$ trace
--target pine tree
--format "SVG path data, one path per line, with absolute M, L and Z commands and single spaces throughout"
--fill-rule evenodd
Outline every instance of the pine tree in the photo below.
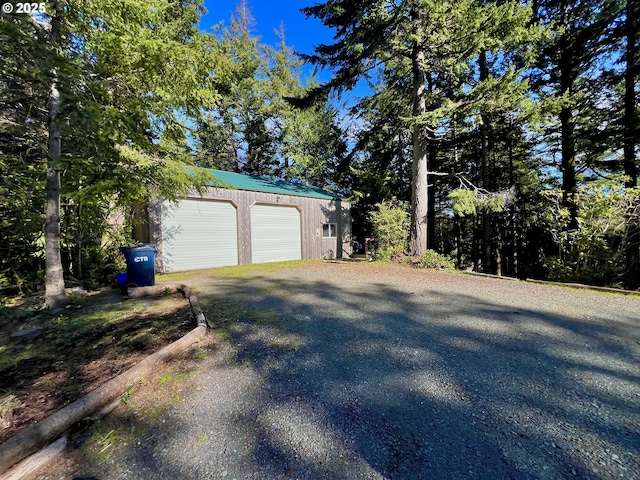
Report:
M 42 229 L 42 217 L 45 207 L 45 163 L 47 158 L 46 143 L 46 112 L 42 107 L 46 105 L 48 91 L 42 87 L 47 84 L 47 53 L 42 46 L 45 42 L 45 32 L 27 15 L 0 16 L 0 55 L 3 60 L 0 66 L 0 288 L 15 288 L 20 291 L 33 290 L 40 280 L 39 273 L 44 270 L 43 253 L 41 249 Z
M 638 30 L 640 26 L 640 2 L 636 0 L 625 0 L 625 19 L 624 23 L 625 43 L 624 110 L 623 132 L 624 171 L 628 179 L 624 185 L 628 188 L 636 188 L 638 184 L 638 164 L 636 151 L 640 138 L 640 122 L 638 118 L 638 103 L 636 85 L 640 78 L 640 58 L 638 54 Z M 640 285 L 640 211 L 640 207 L 636 206 L 627 216 L 626 249 L 626 287 L 634 289 Z
M 305 91 L 302 81 L 302 64 L 286 41 L 284 24 L 276 32 L 280 40 L 276 46 L 266 45 L 253 33 L 254 20 L 247 2 L 241 2 L 237 7 L 228 27 L 218 27 L 218 43 L 233 63 L 233 80 L 228 91 L 222 92 L 221 100 L 214 109 L 209 110 L 197 130 L 197 161 L 199 165 L 246 173 L 301 181 L 324 187 L 335 182 L 339 160 L 345 148 L 341 131 L 335 122 L 336 113 L 325 101 L 308 110 L 295 109 L 287 99 L 303 95 Z
M 578 185 L 577 173 L 580 156 L 577 143 L 580 118 L 577 114 L 579 100 L 583 91 L 589 91 L 591 83 L 588 79 L 593 67 L 597 65 L 599 55 L 610 34 L 609 30 L 616 12 L 615 0 L 600 2 L 565 0 L 544 0 L 536 3 L 536 18 L 545 23 L 553 25 L 556 33 L 555 37 L 542 49 L 540 77 L 537 81 L 538 85 L 547 91 L 551 88 L 555 90 L 555 96 L 561 100 L 561 106 L 558 113 L 560 145 L 563 203 L 570 213 L 569 229 L 577 229 L 577 208 L 574 198 Z
M 143 1 L 127 1 L 115 3 L 107 1 L 82 2 L 60 0 L 47 5 L 47 15 L 33 15 L 26 19 L 37 33 L 10 39 L 19 43 L 18 52 L 30 41 L 41 57 L 26 58 L 26 65 L 8 64 L 2 75 L 15 85 L 24 69 L 39 70 L 35 78 L 40 91 L 50 92 L 39 108 L 48 111 L 48 127 L 39 140 L 48 146 L 46 229 L 46 303 L 53 308 L 65 305 L 63 271 L 69 271 L 60 254 L 60 242 L 66 233 L 60 230 L 61 222 L 69 223 L 67 216 L 79 212 L 102 224 L 106 223 L 105 213 L 117 205 L 131 205 L 155 195 L 171 198 L 204 179 L 195 179 L 181 167 L 188 161 L 187 119 L 197 117 L 202 106 L 216 102 L 218 86 L 226 79 L 224 64 L 207 35 L 199 33 L 196 25 L 202 10 L 201 2 Z M 3 28 L 13 21 L 2 17 Z M 99 246 L 101 238 L 92 238 L 92 243 Z
M 429 187 L 428 175 L 442 135 L 441 130 L 453 113 L 463 108 L 478 108 L 495 100 L 493 96 L 486 100 L 483 96 L 518 83 L 514 71 L 498 79 L 493 78 L 483 82 L 469 82 L 470 62 L 484 50 L 496 51 L 500 49 L 506 32 L 513 32 L 507 35 L 523 44 L 535 37 L 534 28 L 528 29 L 531 11 L 527 8 L 515 3 L 492 4 L 480 5 L 473 1 L 451 2 L 404 2 L 396 5 L 380 1 L 358 1 L 334 0 L 303 9 L 307 15 L 319 18 L 325 25 L 336 29 L 335 44 L 316 46 L 316 54 L 305 57 L 320 66 L 334 68 L 334 78 L 316 92 L 331 89 L 339 92 L 352 87 L 362 78 L 373 78 L 380 66 L 401 65 L 406 69 L 403 73 L 411 90 L 411 111 L 405 111 L 404 117 L 412 129 L 412 210 L 410 254 L 421 255 L 427 247 Z M 459 101 L 451 93 L 458 93 L 458 89 L 465 89 L 466 101 Z

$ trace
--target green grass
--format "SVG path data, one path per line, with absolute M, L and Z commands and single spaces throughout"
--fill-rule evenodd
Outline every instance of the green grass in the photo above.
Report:
M 312 260 L 296 260 L 290 261 L 257 264 L 243 265 L 217 268 L 213 269 L 163 274 L 158 275 L 158 279 L 162 281 L 185 281 L 195 276 L 210 275 L 223 278 L 240 279 L 245 279 L 260 273 L 270 273 L 285 268 L 311 265 L 319 262 Z
M 148 301 L 122 300 L 116 299 L 115 303 L 88 305 L 68 311 L 66 315 L 52 316 L 40 307 L 15 305 L 0 307 L 0 378 L 12 378 L 16 372 L 23 372 L 18 375 L 26 384 L 47 371 L 64 369 L 67 362 L 81 363 L 99 358 L 105 352 L 124 353 L 140 351 L 150 346 L 158 334 L 179 333 L 184 329 L 180 324 L 185 320 L 176 313 L 189 309 L 186 304 L 177 311 L 175 304 L 168 308 L 166 303 Z M 41 336 L 30 342 L 20 343 L 10 340 L 10 335 L 19 330 L 35 327 L 41 330 Z M 11 393 L 16 386 L 0 381 L 0 392 Z
M 194 356 L 196 359 L 203 360 L 209 357 L 206 350 L 200 347 L 198 347 L 195 351 Z
M 132 389 L 134 388 L 130 388 L 121 398 L 121 403 L 124 405 L 129 404 L 132 395 L 134 390 Z

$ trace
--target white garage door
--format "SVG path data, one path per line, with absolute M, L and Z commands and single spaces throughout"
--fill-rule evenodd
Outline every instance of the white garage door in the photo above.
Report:
M 300 213 L 296 208 L 270 205 L 254 205 L 251 210 L 251 231 L 252 263 L 261 263 L 301 259 L 301 224 Z
M 238 265 L 237 221 L 236 208 L 229 202 L 184 199 L 179 201 L 176 206 L 166 202 L 162 206 L 162 250 L 164 271 L 178 271 L 234 265 Z

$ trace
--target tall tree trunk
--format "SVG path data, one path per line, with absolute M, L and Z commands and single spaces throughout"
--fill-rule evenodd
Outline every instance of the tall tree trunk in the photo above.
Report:
M 624 172 L 629 178 L 624 185 L 629 188 L 637 187 L 637 166 L 635 153 L 638 131 L 637 123 L 635 83 L 637 79 L 638 66 L 637 61 L 637 28 L 639 4 L 639 0 L 627 0 L 626 7 L 626 23 L 625 28 L 626 44 L 626 61 L 624 107 Z M 636 214 L 630 213 L 626 220 L 627 235 L 625 251 L 626 261 L 626 276 L 625 281 L 627 288 L 636 289 L 640 283 L 640 220 Z
M 477 272 L 481 271 L 480 247 L 479 234 L 479 226 L 478 215 L 474 213 L 473 218 L 473 227 L 472 231 L 473 239 L 473 270 Z
M 519 279 L 519 259 L 520 251 L 518 237 L 519 239 L 519 230 L 517 227 L 517 203 L 514 201 L 508 208 L 509 213 L 511 233 L 506 238 L 510 238 L 512 243 L 512 273 Z M 508 134 L 507 138 L 508 146 L 509 170 L 509 187 L 514 189 L 515 185 L 513 149 L 514 127 L 511 118 L 508 125 Z
M 61 187 L 60 168 L 61 148 L 60 133 L 57 118 L 59 111 L 60 97 L 55 76 L 50 91 L 48 106 L 49 115 L 48 126 L 49 135 L 48 144 L 47 179 L 47 197 L 45 219 L 45 304 L 51 309 L 60 308 L 66 305 L 65 289 L 60 249 L 60 195 Z
M 461 217 L 457 215 L 454 215 L 455 234 L 456 256 L 456 267 L 461 270 L 463 266 L 462 257 L 462 234 Z
M 456 249 L 456 264 L 458 269 L 463 269 L 462 254 L 462 237 L 463 233 L 462 226 L 462 217 L 454 214 Z M 452 125 L 453 155 L 453 161 L 454 171 L 459 171 L 459 160 L 457 140 L 457 123 L 455 117 L 453 118 Z
M 412 196 L 412 205 L 411 226 L 409 246 L 410 254 L 414 256 L 422 256 L 426 250 L 427 242 L 428 196 L 428 184 L 427 173 L 428 169 L 427 130 L 423 125 L 415 124 L 412 131 L 413 141 Z M 420 116 L 426 112 L 425 69 L 425 56 L 421 37 L 413 44 L 412 59 L 413 89 L 413 113 L 414 117 Z M 411 14 L 414 34 L 419 35 L 422 30 L 422 15 L 419 9 L 414 9 Z
M 60 173 L 61 143 L 58 116 L 60 108 L 60 93 L 58 89 L 58 70 L 55 66 L 52 71 L 52 80 L 47 107 L 48 111 L 48 145 L 46 203 L 45 222 L 45 302 L 48 308 L 54 309 L 66 306 L 65 288 L 60 248 L 60 205 L 61 183 Z M 54 52 L 57 53 L 60 43 L 60 4 L 54 3 L 51 25 L 51 42 L 54 47 Z
M 569 211 L 569 229 L 574 230 L 578 227 L 577 218 L 577 206 L 575 200 L 575 194 L 577 189 L 576 172 L 576 159 L 575 136 L 574 132 L 575 128 L 575 123 L 571 107 L 563 107 L 560 113 L 561 129 L 561 144 L 562 148 L 561 159 L 562 185 L 562 196 L 563 204 Z
M 578 228 L 577 217 L 577 206 L 575 202 L 575 195 L 577 188 L 576 167 L 575 121 L 572 107 L 564 105 L 561 110 L 559 115 L 561 126 L 561 161 L 562 183 L 562 196 L 563 204 L 569 211 L 570 216 L 569 223 L 569 229 L 574 230 Z M 579 52 L 572 52 L 570 47 L 571 43 L 568 37 L 570 30 L 568 26 L 568 4 L 564 0 L 561 4 L 561 25 L 567 28 L 567 32 L 563 33 L 559 42 L 560 56 L 559 60 L 560 80 L 560 95 L 572 95 L 576 75 L 575 71 L 573 55 Z
M 426 248 L 429 249 L 437 250 L 438 248 L 436 244 L 436 195 L 435 184 L 436 176 L 431 176 L 431 182 L 428 186 L 427 236 L 426 243 Z M 427 140 L 427 160 L 428 168 L 432 169 L 432 171 L 437 171 L 437 152 L 438 150 L 436 142 L 432 140 Z M 439 232 L 443 232 L 441 228 Z
M 481 149 L 480 153 L 482 185 L 485 190 L 491 191 L 491 181 L 489 167 L 489 120 L 488 116 L 483 114 L 480 127 L 481 145 Z M 491 252 L 491 213 L 486 209 L 482 209 L 482 270 L 487 273 L 491 273 L 493 270 Z M 480 81 L 487 80 L 489 76 L 489 72 L 487 62 L 486 51 L 482 51 L 479 56 L 479 67 Z

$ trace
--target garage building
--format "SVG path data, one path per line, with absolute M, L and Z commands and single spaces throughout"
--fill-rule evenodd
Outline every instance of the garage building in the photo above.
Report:
M 340 258 L 350 253 L 351 233 L 350 203 L 343 199 L 319 188 L 295 183 L 215 170 L 210 171 L 218 181 L 201 194 L 195 193 L 175 202 L 164 201 L 151 204 L 147 211 L 148 220 L 137 228 L 135 234 L 137 241 L 156 243 L 158 248 L 157 268 L 161 273 L 236 265 L 305 259 Z

